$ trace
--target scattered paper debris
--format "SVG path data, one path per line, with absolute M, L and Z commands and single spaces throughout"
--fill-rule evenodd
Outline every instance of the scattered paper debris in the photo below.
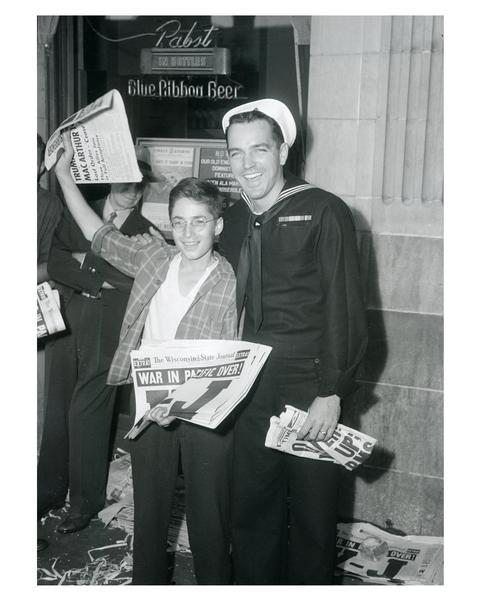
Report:
M 94 548 L 88 551 L 88 554 L 91 561 L 95 560 L 94 559 L 92 555 L 92 553 L 96 552 L 96 551 L 109 549 L 113 548 L 117 548 L 122 546 L 126 546 L 126 542 L 120 542 L 122 543 L 118 543 L 105 546 L 97 548 Z
M 55 565 L 59 558 L 55 558 L 50 570 L 43 568 L 38 568 L 38 581 L 42 581 L 57 582 L 57 585 L 125 585 L 131 583 L 132 558 L 131 553 L 127 552 L 121 559 L 119 563 L 116 562 L 108 555 L 98 557 L 92 560 L 82 568 L 69 569 L 62 573 L 55 569 Z M 117 544 L 106 547 L 93 549 L 88 552 L 90 558 L 93 551 L 124 546 L 126 544 L 116 545 Z
M 356 578 L 366 583 L 390 585 L 441 585 L 443 581 L 443 537 L 397 535 L 390 529 L 382 529 L 370 523 L 337 523 L 337 574 Z M 57 568 L 59 557 L 54 558 L 49 568 L 41 567 L 37 568 L 37 580 L 54 585 L 127 585 L 131 583 L 134 509 L 130 457 L 128 453 L 121 451 L 112 462 L 107 487 L 107 497 L 112 503 L 99 514 L 105 525 L 126 530 L 126 536 L 112 544 L 89 549 L 87 553 L 89 562 L 82 568 L 69 569 L 63 572 Z M 177 488 L 168 537 L 168 551 L 190 553 L 187 524 L 185 514 L 185 491 L 180 478 Z M 63 518 L 50 512 L 46 518 Z M 119 557 L 112 557 L 116 550 Z M 102 556 L 94 556 L 101 551 Z

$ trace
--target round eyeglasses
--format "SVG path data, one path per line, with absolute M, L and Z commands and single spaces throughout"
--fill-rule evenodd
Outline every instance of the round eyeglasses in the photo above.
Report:
M 218 219 L 214 218 L 208 219 L 205 217 L 195 217 L 188 221 L 182 218 L 175 218 L 171 220 L 171 224 L 173 229 L 177 232 L 182 232 L 186 227 L 188 223 L 194 231 L 198 232 L 203 230 L 208 222 L 215 221 Z

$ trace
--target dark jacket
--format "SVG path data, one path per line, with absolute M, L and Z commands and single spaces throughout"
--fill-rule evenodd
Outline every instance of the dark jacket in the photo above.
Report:
M 367 346 L 367 329 L 354 226 L 350 210 L 341 199 L 319 188 L 304 189 L 306 182 L 293 176 L 288 178 L 282 191 L 282 196 L 288 189 L 298 187 L 301 191 L 284 199 L 259 216 L 254 215 L 242 199 L 224 213 L 224 226 L 219 245 L 220 252 L 228 259 L 236 271 L 242 242 L 254 220 L 261 229 L 263 322 L 256 333 L 252 325 L 248 284 L 243 339 L 273 346 L 272 357 L 316 358 L 321 375 L 319 396 L 335 394 L 343 398 L 357 388 L 353 378 Z M 270 210 L 275 212 L 274 218 L 268 218 Z
M 64 215 L 54 234 L 48 260 L 48 271 L 52 279 L 59 284 L 59 288 L 66 304 L 74 292 L 84 292 L 95 296 L 101 291 L 104 280 L 112 285 L 119 294 L 128 296 L 132 287 L 133 279 L 125 275 L 106 261 L 93 254 L 90 241 L 85 238 L 69 211 L 65 209 Z M 135 207 L 119 230 L 126 235 L 132 235 L 147 232 L 152 224 L 149 220 L 142 216 L 139 209 Z M 105 199 L 101 199 L 90 204 L 98 215 L 102 215 Z M 82 265 L 72 256 L 72 252 L 87 253 Z

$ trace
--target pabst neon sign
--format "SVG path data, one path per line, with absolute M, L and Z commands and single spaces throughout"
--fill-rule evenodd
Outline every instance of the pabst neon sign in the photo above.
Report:
M 172 19 L 162 24 L 155 29 L 155 34 L 159 35 L 154 47 L 165 47 L 175 49 L 198 48 L 208 48 L 212 46 L 213 42 L 212 36 L 213 32 L 219 30 L 213 25 L 207 28 L 200 29 L 196 20 L 187 31 L 181 29 L 182 23 L 176 19 Z
M 197 75 L 208 76 L 229 75 L 231 71 L 229 48 L 217 48 L 214 42 L 214 35 L 218 28 L 213 25 L 202 27 L 196 21 L 186 29 L 182 29 L 182 22 L 177 19 L 171 19 L 157 26 L 154 33 L 142 35 L 157 36 L 154 47 L 142 48 L 140 58 L 140 72 L 145 75 L 161 75 L 156 81 L 144 81 L 139 78 L 129 79 L 127 92 L 129 96 L 168 98 L 204 98 L 212 100 L 231 100 L 238 99 L 242 85 L 232 81 L 214 80 L 194 82 L 189 77 Z M 186 76 L 190 79 L 171 79 L 171 76 Z

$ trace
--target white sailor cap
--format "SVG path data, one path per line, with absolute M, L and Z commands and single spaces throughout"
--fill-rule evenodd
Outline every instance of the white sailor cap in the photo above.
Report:
M 275 99 L 262 99 L 255 101 L 246 103 L 229 110 L 224 116 L 222 120 L 222 127 L 225 134 L 230 122 L 230 118 L 234 115 L 255 110 L 260 111 L 275 120 L 278 124 L 282 132 L 285 142 L 291 147 L 295 141 L 296 135 L 296 126 L 295 121 L 288 107 L 282 102 Z

